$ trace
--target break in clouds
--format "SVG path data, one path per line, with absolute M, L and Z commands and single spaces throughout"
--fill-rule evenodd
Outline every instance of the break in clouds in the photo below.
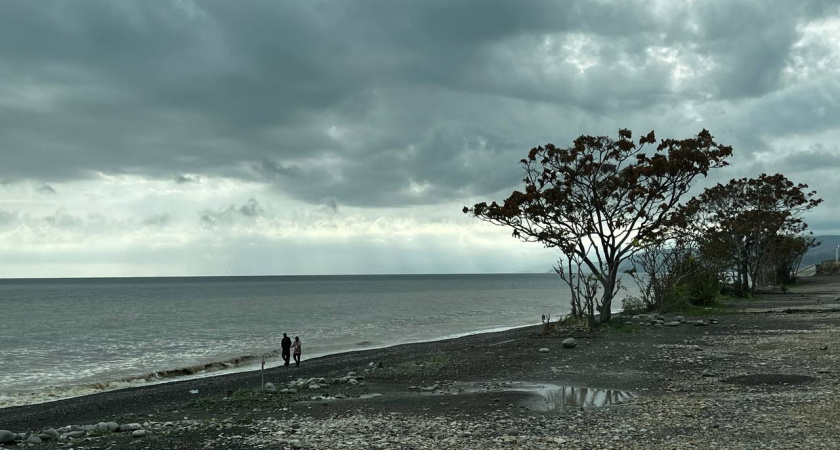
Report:
M 838 233 L 840 146 L 840 8 L 835 1 L 585 2 L 452 1 L 376 1 L 242 2 L 173 0 L 164 2 L 11 0 L 0 3 L 0 243 L 9 256 L 3 270 L 23 276 L 122 274 L 143 267 L 157 275 L 171 272 L 154 264 L 170 260 L 174 274 L 271 273 L 324 273 L 517 271 L 549 266 L 556 254 L 511 240 L 507 232 L 476 224 L 459 214 L 460 207 L 476 200 L 500 199 L 518 185 L 521 175 L 517 162 L 531 147 L 550 142 L 566 147 L 578 134 L 615 134 L 623 126 L 640 133 L 655 129 L 659 137 L 686 137 L 706 128 L 736 151 L 730 167 L 711 176 L 707 183 L 782 171 L 793 181 L 809 183 L 827 201 L 807 218 L 816 233 Z M 77 261 L 72 270 L 62 258 Z

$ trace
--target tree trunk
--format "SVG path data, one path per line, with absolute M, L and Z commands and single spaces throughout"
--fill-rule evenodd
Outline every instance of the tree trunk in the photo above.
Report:
M 608 266 L 608 272 L 603 282 L 604 292 L 601 302 L 600 319 L 600 323 L 606 323 L 610 321 L 611 317 L 611 305 L 615 294 L 614 290 L 616 285 L 617 271 L 617 263 Z

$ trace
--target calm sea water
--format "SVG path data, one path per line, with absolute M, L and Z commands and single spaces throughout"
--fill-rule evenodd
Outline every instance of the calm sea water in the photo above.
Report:
M 568 310 L 568 292 L 560 279 L 554 274 L 490 274 L 486 275 L 423 275 L 171 278 L 0 280 L 0 306 L 3 310 L 0 337 L 0 407 L 37 402 L 157 381 L 148 374 L 248 356 L 258 356 L 278 349 L 282 332 L 301 336 L 304 358 L 350 350 L 437 339 L 496 329 L 539 323 L 541 313 L 558 317 Z M 268 365 L 278 365 L 278 358 L 271 358 Z M 227 371 L 244 369 L 228 366 Z

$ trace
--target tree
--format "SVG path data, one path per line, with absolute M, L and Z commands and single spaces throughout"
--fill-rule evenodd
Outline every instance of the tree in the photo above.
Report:
M 594 308 L 574 304 L 575 299 L 593 298 L 604 322 L 610 319 L 612 302 L 618 287 L 618 275 L 621 262 L 654 244 L 675 222 L 676 207 L 681 197 L 686 194 L 697 176 L 706 175 L 710 169 L 726 165 L 725 159 L 732 154 L 731 147 L 718 145 L 708 131 L 703 129 L 696 137 L 680 140 L 666 139 L 653 149 L 656 139 L 653 131 L 633 142 L 631 130 L 621 129 L 617 140 L 604 136 L 581 136 L 568 148 L 559 148 L 551 144 L 531 149 L 526 158 L 520 161 L 525 171 L 524 192 L 514 191 L 502 204 L 481 202 L 462 210 L 484 221 L 513 228 L 513 236 L 527 242 L 539 242 L 547 247 L 556 248 L 565 256 L 557 270 L 572 292 L 573 314 L 580 318 L 594 319 Z M 600 289 L 600 297 L 593 294 L 593 286 Z
M 757 178 L 734 179 L 725 185 L 719 184 L 704 191 L 699 197 L 691 199 L 681 210 L 683 225 L 694 230 L 694 234 L 705 240 L 707 247 L 716 249 L 717 254 L 728 258 L 736 291 L 741 293 L 754 292 L 762 263 L 772 245 L 779 236 L 796 236 L 806 231 L 807 227 L 802 215 L 823 201 L 815 197 L 816 191 L 807 192 L 807 184 L 795 184 L 780 174 L 770 175 L 762 174 Z
M 760 262 L 759 281 L 765 285 L 777 285 L 794 282 L 802 260 L 808 250 L 819 245 L 814 236 L 809 235 L 779 235 L 772 239 L 763 258 Z

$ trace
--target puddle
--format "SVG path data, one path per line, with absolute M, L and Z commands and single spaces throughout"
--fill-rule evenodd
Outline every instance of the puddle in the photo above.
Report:
M 456 385 L 459 391 L 466 393 L 489 392 L 523 392 L 531 394 L 532 399 L 524 401 L 524 406 L 540 411 L 549 411 L 569 409 L 585 409 L 601 407 L 620 403 L 635 396 L 631 393 L 626 391 L 578 387 L 539 383 L 511 382 L 507 383 L 477 383 Z

